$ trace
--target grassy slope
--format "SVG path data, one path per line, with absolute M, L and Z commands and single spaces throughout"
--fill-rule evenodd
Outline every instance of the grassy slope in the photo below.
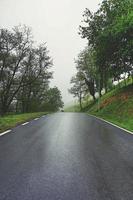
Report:
M 28 113 L 22 114 L 12 115 L 8 115 L 4 117 L 0 117 L 0 132 L 4 131 L 10 128 L 15 127 L 15 126 L 30 120 L 41 116 L 47 114 L 46 112 L 40 112 L 36 113 Z
M 88 112 L 89 113 L 97 116 L 114 123 L 115 124 L 116 124 L 131 131 L 133 131 L 133 85 L 129 85 L 125 87 L 123 87 L 120 89 L 117 87 L 116 89 L 112 90 L 108 93 L 104 95 L 103 96 L 100 101 L 100 110 L 98 110 L 98 102 L 92 105 Z
M 113 123 L 128 130 L 133 131 L 133 85 L 130 83 L 132 82 L 130 78 L 129 80 L 126 80 L 127 87 L 126 85 L 125 87 L 125 82 L 123 81 L 112 90 L 106 94 L 101 97 L 100 102 L 100 110 L 98 110 L 99 105 L 97 100 L 95 103 L 91 101 L 90 102 L 88 106 L 86 106 L 86 103 L 83 103 L 83 110 L 81 111 L 79 105 L 77 104 L 70 106 L 69 107 L 65 109 L 65 112 L 86 112 L 93 115 L 97 116 Z

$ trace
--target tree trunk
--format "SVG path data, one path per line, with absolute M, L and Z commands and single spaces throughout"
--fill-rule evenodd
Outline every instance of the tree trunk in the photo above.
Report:
M 19 101 L 17 99 L 16 108 L 16 114 L 18 111 L 18 103 Z
M 1 112 L 2 113 L 0 113 L 2 117 L 6 114 L 8 110 L 8 106 L 6 105 L 2 105 Z
M 80 110 L 82 110 L 82 100 L 81 95 L 79 99 L 80 105 Z

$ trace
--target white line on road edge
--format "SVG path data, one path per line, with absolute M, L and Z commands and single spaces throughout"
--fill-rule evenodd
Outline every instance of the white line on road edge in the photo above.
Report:
M 33 120 L 38 120 L 40 118 L 37 118 Z
M 0 133 L 0 136 L 2 136 L 12 131 L 10 130 L 8 130 L 2 133 Z
M 133 134 L 133 132 L 130 131 L 121 127 L 119 127 L 119 126 L 112 123 L 103 119 L 93 115 L 89 114 L 87 115 L 89 115 L 96 118 L 109 124 L 115 127 L 128 133 Z
M 29 122 L 24 123 L 22 124 L 23 126 L 29 124 Z

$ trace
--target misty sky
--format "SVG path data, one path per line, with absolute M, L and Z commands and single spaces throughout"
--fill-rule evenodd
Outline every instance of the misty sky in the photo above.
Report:
M 54 61 L 54 79 L 51 85 L 54 86 L 54 85 L 58 86 L 62 93 L 63 99 L 65 103 L 71 102 L 73 98 L 68 92 L 68 88 L 70 88 L 70 79 L 73 74 L 74 76 L 75 70 L 74 59 L 77 55 L 84 47 L 86 45 L 87 41 L 80 38 L 78 34 L 78 28 L 81 23 L 83 11 L 84 11 L 86 7 L 93 11 L 97 9 L 98 5 L 101 1 L 99 0 L 0 0 L 0 28 L 11 28 L 16 25 L 20 24 L 25 24 L 28 26 L 32 27 L 34 38 L 37 43 L 42 42 L 47 42 L 48 49 L 50 50 L 50 54 Z

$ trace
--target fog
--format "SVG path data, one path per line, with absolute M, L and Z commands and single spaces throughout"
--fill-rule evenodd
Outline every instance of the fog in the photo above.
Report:
M 51 87 L 52 86 L 56 85 L 61 91 L 65 104 L 73 100 L 73 96 L 68 93 L 68 88 L 70 88 L 70 81 L 71 77 L 75 72 L 75 68 L 74 59 L 77 55 L 84 47 L 86 45 L 87 41 L 80 38 L 78 34 L 78 28 L 81 23 L 83 11 L 84 11 L 86 7 L 93 11 L 97 9 L 100 0 L 81 0 L 83 1 L 77 0 L 0 0 L 0 28 L 11 28 L 19 24 L 25 24 L 31 27 L 33 31 L 34 38 L 37 43 L 42 42 L 47 42 L 48 49 L 50 50 L 50 54 L 53 59 L 54 65 L 53 72 L 54 70 L 54 78 L 51 83 Z

